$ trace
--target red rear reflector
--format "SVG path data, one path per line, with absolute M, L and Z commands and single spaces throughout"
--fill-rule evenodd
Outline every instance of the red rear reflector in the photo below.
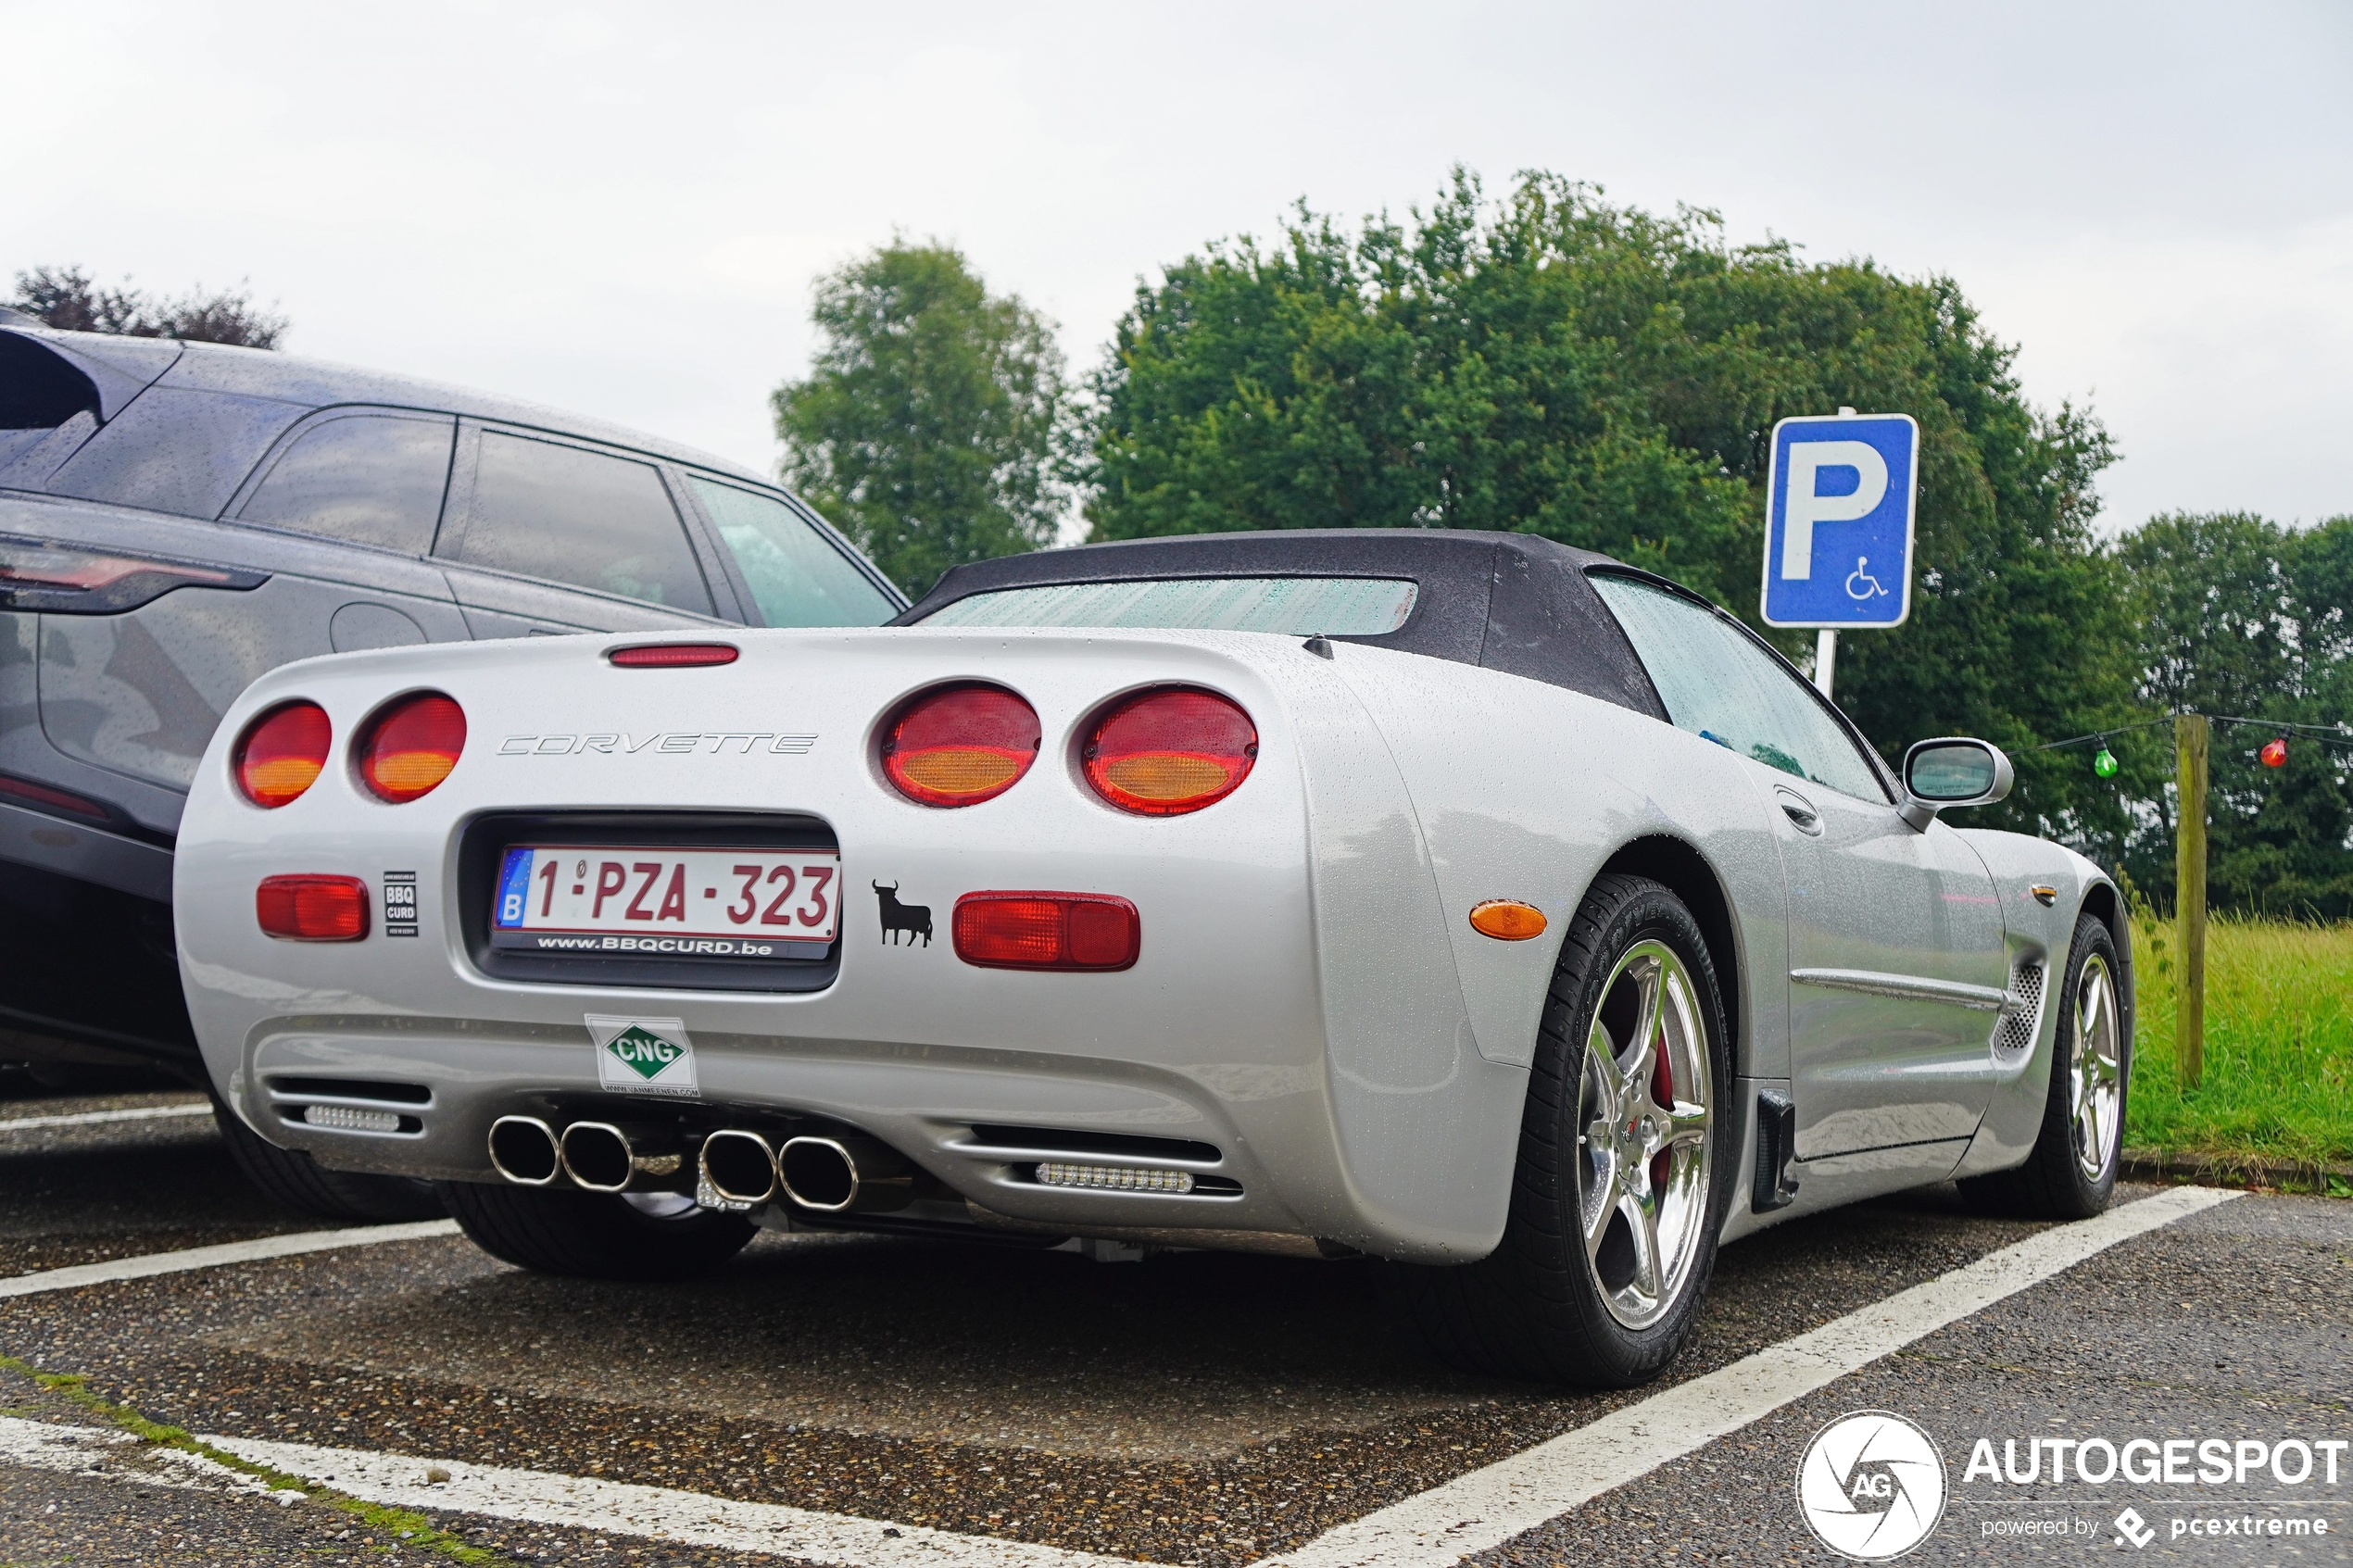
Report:
M 1117 971 L 1134 965 L 1140 949 L 1140 919 L 1135 905 L 1125 898 L 1102 895 L 1045 892 L 977 892 L 961 897 L 952 910 L 953 948 L 963 960 L 979 967 L 1072 971 Z
M 1024 775 L 1038 756 L 1042 733 L 1038 716 L 1026 699 L 1001 687 L 963 684 L 925 692 L 904 706 L 885 734 L 881 748 L 883 767 L 893 786 L 909 798 L 932 807 L 961 807 L 988 800 L 1006 791 Z
M 281 807 L 300 797 L 321 773 L 331 747 L 332 727 L 324 710 L 312 702 L 296 701 L 275 708 L 249 725 L 235 749 L 233 767 L 241 790 L 251 802 L 267 809 Z
M 354 941 L 367 936 L 369 926 L 368 886 L 359 878 L 335 875 L 277 875 L 265 878 L 257 890 L 257 917 L 263 933 L 281 939 L 319 942 Z
M 359 754 L 359 771 L 369 788 L 380 798 L 390 803 L 405 803 L 431 792 L 450 774 L 462 753 L 467 729 L 464 712 L 453 699 L 435 692 L 401 697 L 371 718 L 363 729 Z
M 100 822 L 110 821 L 111 814 L 103 804 L 73 794 L 26 781 L 0 775 L 0 799 L 31 806 L 36 809 L 58 810 Z
M 1255 763 L 1258 736 L 1250 717 L 1235 703 L 1214 693 L 1190 688 L 1164 688 L 1135 695 L 1113 706 L 1098 718 L 1082 755 L 1085 776 L 1099 795 L 1112 805 L 1138 814 L 1174 815 L 1197 810 L 1225 797 L 1239 785 Z
M 607 658 L 611 664 L 624 668 L 683 668 L 725 665 L 736 660 L 740 654 L 736 646 L 724 644 L 661 644 L 620 647 L 608 651 Z

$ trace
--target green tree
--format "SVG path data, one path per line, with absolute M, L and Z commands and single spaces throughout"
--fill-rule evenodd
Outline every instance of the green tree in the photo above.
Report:
M 284 316 L 255 307 L 248 291 L 207 291 L 201 284 L 178 299 L 158 299 L 127 284 L 115 290 L 95 286 L 81 268 L 38 267 L 17 273 L 15 307 L 58 329 L 227 344 L 267 349 L 277 347 L 289 325 Z
M 1069 405 L 1063 365 L 1051 324 L 1014 295 L 990 294 L 954 247 L 892 242 L 819 282 L 812 316 L 823 340 L 810 376 L 779 387 L 772 399 L 787 482 L 849 534 L 893 580 L 918 596 L 952 565 L 1035 548 L 1051 541 L 1069 499 L 1060 477 Z
M 2123 807 L 2070 756 L 2033 753 L 2032 746 L 2122 721 L 2133 696 L 2130 628 L 2110 562 L 2092 537 L 2093 478 L 2112 457 L 2108 437 L 2087 413 L 2030 407 L 2012 374 L 2013 349 L 1992 339 L 1950 279 L 1900 280 L 1864 261 L 1808 265 L 1785 243 L 1731 246 L 1714 214 L 1687 209 L 1669 219 L 1607 205 L 1591 186 L 1529 173 L 1496 205 L 1460 169 L 1427 213 L 1368 219 L 1354 233 L 1301 206 L 1274 242 L 1215 242 L 1140 287 L 1092 384 L 1096 406 L 1088 512 L 1095 539 L 1231 529 L 1367 526 L 1520 529 L 1604 551 L 1677 578 L 1755 621 L 1769 431 L 1780 417 L 1850 407 L 1914 415 L 1923 437 L 1914 611 L 1902 630 L 1849 636 L 1841 646 L 1840 700 L 1892 758 L 1925 734 L 1975 733 L 2011 749 L 2021 786 L 2004 810 L 1974 814 L 2114 851 L 2129 828 Z M 1806 661 L 1811 637 L 1780 633 L 1783 650 Z
M 2353 631 L 2345 621 L 2353 585 L 2353 518 L 2340 518 L 2298 533 L 2253 514 L 2173 514 L 2156 517 L 2117 543 L 2140 638 L 2140 696 L 2147 709 L 2338 727 L 2353 744 Z M 2261 765 L 2259 748 L 2276 733 L 2267 727 L 2223 723 L 2214 727 L 2209 763 L 2208 897 L 2216 904 L 2289 914 L 2353 915 L 2353 746 L 2332 746 L 2289 730 L 2287 764 L 2276 770 Z M 2141 826 L 2130 834 L 2122 861 L 2136 882 L 2163 902 L 2174 887 L 2171 736 L 2162 727 L 2131 749 L 2116 784 Z

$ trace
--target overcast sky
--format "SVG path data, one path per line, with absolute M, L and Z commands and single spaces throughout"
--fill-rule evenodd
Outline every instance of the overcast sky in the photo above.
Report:
M 464 383 L 583 410 L 772 468 L 764 394 L 807 365 L 811 280 L 896 231 L 962 245 L 993 287 L 1020 293 L 1056 320 L 1075 367 L 1092 366 L 1138 280 L 1216 236 L 1269 229 L 1294 197 L 1348 217 L 1426 202 L 1458 160 L 1499 188 L 1531 166 L 1601 183 L 1620 203 L 1716 207 L 1736 239 L 1786 236 L 1816 260 L 1867 255 L 1902 274 L 1952 273 L 2018 359 L 2032 398 L 2091 405 L 2121 444 L 2103 490 L 2111 526 L 2169 508 L 2246 508 L 2307 522 L 2353 507 L 2353 5 L 1576 5 L 790 6 L 0 4 L 11 69 L 0 106 L 0 271 L 67 262 L 166 292 L 245 279 L 293 318 L 292 351 Z

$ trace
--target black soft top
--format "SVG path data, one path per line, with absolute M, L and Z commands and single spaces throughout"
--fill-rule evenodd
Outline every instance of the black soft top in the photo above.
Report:
M 912 625 L 962 598 L 1005 589 L 1114 581 L 1274 576 L 1366 577 L 1414 581 L 1417 600 L 1405 626 L 1386 634 L 1332 639 L 1360 642 L 1508 672 L 1579 692 L 1663 721 L 1668 717 L 1636 653 L 1585 575 L 1595 566 L 1631 571 L 1611 558 L 1531 535 L 1508 533 L 1365 528 L 1220 533 L 1159 538 L 1053 549 L 951 568 L 922 599 L 891 624 Z

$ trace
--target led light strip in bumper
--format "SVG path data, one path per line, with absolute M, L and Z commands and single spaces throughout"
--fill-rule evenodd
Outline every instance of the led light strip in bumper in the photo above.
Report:
M 1190 1173 L 1176 1170 L 1126 1168 L 1046 1161 L 1036 1166 L 1036 1182 L 1044 1185 L 1127 1191 L 1184 1194 L 1192 1191 L 1195 1180 Z

